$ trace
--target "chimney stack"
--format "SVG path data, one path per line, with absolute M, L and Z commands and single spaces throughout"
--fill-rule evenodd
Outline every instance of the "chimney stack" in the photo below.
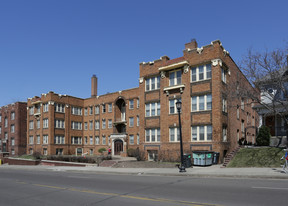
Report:
M 91 77 L 91 97 L 96 97 L 97 95 L 97 80 L 98 80 L 95 74 Z
M 198 45 L 196 39 L 192 39 L 191 42 L 185 44 L 185 50 L 190 49 L 190 50 L 195 49 L 197 49 Z

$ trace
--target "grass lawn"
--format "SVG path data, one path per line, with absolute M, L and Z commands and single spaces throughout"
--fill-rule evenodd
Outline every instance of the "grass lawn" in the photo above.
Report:
M 281 164 L 284 164 L 283 160 L 280 160 L 281 158 L 285 153 L 282 148 L 267 147 L 264 147 L 260 148 L 243 148 L 239 150 L 239 151 L 226 167 L 281 167 Z

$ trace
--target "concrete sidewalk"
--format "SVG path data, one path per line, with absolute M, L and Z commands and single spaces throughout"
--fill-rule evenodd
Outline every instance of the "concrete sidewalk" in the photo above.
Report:
M 221 168 L 221 165 L 213 165 L 209 167 L 199 167 L 187 168 L 185 173 L 179 173 L 178 168 L 121 168 L 101 167 L 89 165 L 85 167 L 58 166 L 33 166 L 11 165 L 1 165 L 0 170 L 14 169 L 27 170 L 31 170 L 63 172 L 69 171 L 74 172 L 101 174 L 117 174 L 136 175 L 177 176 L 205 177 L 215 177 L 238 178 L 259 178 L 282 179 L 288 179 L 288 174 L 283 173 L 281 168 Z

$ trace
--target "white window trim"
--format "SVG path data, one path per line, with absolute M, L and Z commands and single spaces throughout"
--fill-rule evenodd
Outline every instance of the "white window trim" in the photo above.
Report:
M 145 117 L 151 117 L 160 116 L 161 112 L 161 106 L 160 102 L 152 102 L 150 103 L 145 104 Z M 155 103 L 155 115 L 152 116 L 152 106 L 150 105 L 154 104 Z M 147 110 L 147 105 L 149 105 L 149 116 L 147 116 L 146 111 L 147 111 L 146 108 Z M 160 105 L 160 111 L 158 115 L 158 112 L 158 105 Z
M 145 91 L 150 91 L 159 90 L 160 88 L 160 83 L 161 81 L 160 76 L 156 76 L 148 78 L 147 77 L 145 84 Z M 155 89 L 152 89 L 152 79 L 155 79 Z M 149 83 L 149 87 L 147 90 L 147 81 Z M 158 80 L 159 82 L 159 89 L 157 86 L 158 84 Z
M 176 69 L 178 70 L 174 70 L 169 72 L 169 87 L 180 86 L 184 85 L 182 83 L 182 69 Z M 180 71 L 181 73 L 181 81 L 178 85 L 177 80 L 177 72 Z M 174 73 L 174 75 L 173 84 L 171 84 L 170 74 L 171 74 Z
M 191 128 L 191 142 L 212 142 L 213 138 L 213 128 L 212 125 L 201 125 L 197 126 L 192 126 Z M 211 126 L 212 128 L 212 138 L 211 140 L 207 140 L 208 135 L 206 134 L 208 134 L 207 131 L 208 131 L 207 128 L 209 126 Z M 203 126 L 204 126 L 204 140 L 200 140 L 200 127 Z M 193 140 L 193 130 L 192 128 L 195 127 L 197 128 L 197 140 Z
M 210 78 L 207 78 L 207 65 L 210 65 L 211 71 L 211 75 L 212 77 L 212 64 L 204 64 L 206 65 L 201 65 L 196 67 L 192 67 L 190 71 L 190 81 L 191 83 L 203 81 L 211 79 L 211 76 Z M 202 66 L 203 66 L 203 79 L 199 80 L 199 67 Z M 192 69 L 193 69 L 196 68 L 196 80 L 194 81 L 192 81 Z
M 113 109 L 113 107 L 112 103 L 109 103 L 108 106 L 108 113 L 111 113 Z
M 149 129 L 145 129 L 145 143 L 154 143 L 161 142 L 161 132 L 160 128 L 151 128 Z M 155 141 L 152 141 L 152 130 L 155 130 Z M 160 140 L 159 142 L 157 137 L 158 132 L 159 130 L 160 136 Z M 147 132 L 149 132 L 149 140 L 148 142 L 146 138 L 147 136 Z
M 43 128 L 46 129 L 49 127 L 49 122 L 48 118 L 44 118 L 46 119 L 43 119 Z
M 181 98 L 177 99 L 169 99 L 169 103 L 168 107 L 169 111 L 169 114 L 177 114 L 178 112 L 176 105 L 176 103 L 179 99 L 180 102 L 182 102 Z M 176 112 L 172 113 L 170 111 L 170 101 L 173 100 L 174 101 L 173 106 L 174 104 L 174 111 Z M 181 111 L 182 113 L 182 108 Z
M 221 67 L 221 78 L 222 82 L 227 83 L 227 70 Z
M 129 145 L 134 145 L 135 143 L 134 135 L 129 135 Z M 131 141 L 133 138 L 133 143 L 131 143 Z
M 109 129 L 113 127 L 112 119 L 108 119 L 108 127 Z
M 134 123 L 134 117 L 129 117 L 129 127 L 134 127 Z M 133 120 L 132 122 L 131 119 L 132 120 Z M 133 126 L 132 123 L 133 122 Z
M 106 119 L 102 119 L 102 129 L 106 129 Z
M 177 136 L 179 128 L 179 127 L 170 127 L 169 130 L 169 142 L 179 142 L 180 140 L 179 141 Z M 174 141 L 171 141 L 171 136 L 170 132 L 171 134 L 171 129 L 174 129 Z
M 195 96 L 191 97 L 191 112 L 207 111 L 211 111 L 212 110 L 212 106 L 211 104 L 211 109 L 207 109 L 207 102 L 208 104 L 207 100 L 207 96 L 210 95 L 211 95 L 211 102 L 213 105 L 212 100 L 212 94 L 208 94 L 204 95 L 200 95 L 203 96 L 204 96 L 204 110 L 199 110 L 200 106 L 200 100 L 199 102 L 200 97 L 201 96 L 196 96 L 196 100 L 197 109 L 195 110 L 194 111 L 192 107 L 193 103 L 192 100 Z

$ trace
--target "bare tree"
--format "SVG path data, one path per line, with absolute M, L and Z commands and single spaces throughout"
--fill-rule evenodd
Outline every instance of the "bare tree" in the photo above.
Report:
M 250 83 L 261 92 L 261 96 L 254 92 L 242 90 L 238 91 L 237 96 L 248 97 L 254 100 L 255 103 L 258 103 L 258 108 L 264 108 L 266 112 L 282 118 L 285 122 L 286 128 L 286 136 L 288 140 L 288 97 L 288 69 L 287 65 L 288 59 L 288 44 L 286 47 L 278 49 L 271 51 L 266 50 L 263 52 L 255 52 L 250 48 L 247 53 L 243 58 L 240 64 L 240 68 Z

